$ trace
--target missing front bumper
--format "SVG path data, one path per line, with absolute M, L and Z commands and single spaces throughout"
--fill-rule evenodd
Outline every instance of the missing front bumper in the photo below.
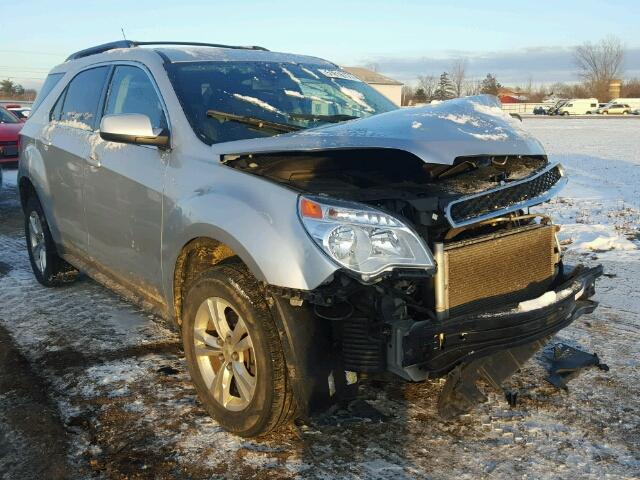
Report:
M 406 379 L 417 381 L 447 373 L 457 365 L 483 358 L 498 352 L 536 343 L 547 338 L 568 325 L 581 315 L 593 312 L 598 303 L 588 299 L 595 293 L 594 285 L 597 278 L 602 275 L 602 266 L 586 268 L 579 266 L 575 268 L 566 268 L 563 278 L 555 289 L 555 300 L 537 308 L 535 303 L 519 310 L 517 304 L 485 312 L 473 312 L 455 317 L 436 323 L 430 320 L 398 323 L 393 328 L 387 361 L 388 369 Z

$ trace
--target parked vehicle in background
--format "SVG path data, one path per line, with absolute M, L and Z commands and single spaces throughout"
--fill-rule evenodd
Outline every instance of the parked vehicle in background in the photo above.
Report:
M 569 100 L 562 106 L 558 110 L 558 115 L 581 115 L 595 113 L 598 107 L 598 100 L 595 98 L 582 99 L 578 98 L 574 98 Z
M 606 115 L 610 114 L 611 115 L 626 115 L 631 113 L 632 110 L 629 104 L 623 104 L 616 103 L 603 107 L 600 111 L 601 114 Z
M 640 115 L 640 108 L 637 109 L 633 111 L 632 110 L 632 114 L 636 115 Z
M 546 115 L 548 114 L 549 108 L 546 108 L 542 106 L 538 106 L 533 109 L 534 116 L 535 115 Z
M 467 412 L 484 395 L 475 387 L 478 380 L 500 386 L 555 333 L 597 306 L 590 299 L 603 268 L 564 265 L 552 219 L 528 209 L 552 198 L 567 182 L 562 166 L 549 160 L 542 145 L 501 109 L 496 96 L 474 96 L 403 110 L 355 76 L 320 58 L 267 51 L 258 47 L 133 42 L 125 40 L 80 51 L 52 70 L 24 130 L 18 181 L 29 257 L 36 280 L 48 287 L 73 281 L 80 270 L 175 323 L 181 331 L 187 365 L 204 408 L 225 428 L 244 437 L 263 434 L 301 415 L 306 416 L 349 396 L 363 374 L 383 378 L 390 372 L 410 382 L 450 374 L 437 405 L 443 417 Z M 465 129 L 449 118 L 465 118 Z
M 0 165 L 15 163 L 18 161 L 20 141 L 19 134 L 24 124 L 14 114 L 2 107 L 0 107 Z
M 28 117 L 30 113 L 31 109 L 32 108 L 22 107 L 7 107 L 7 110 L 17 116 L 20 120 L 24 122 Z
M 547 113 L 549 115 L 557 115 L 559 111 L 560 108 L 565 105 L 568 101 L 569 100 L 561 100 L 557 101 L 555 105 L 554 105 L 550 108 L 549 109 Z

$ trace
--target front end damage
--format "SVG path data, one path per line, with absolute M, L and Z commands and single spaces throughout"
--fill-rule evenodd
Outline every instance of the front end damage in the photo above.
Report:
M 410 242 L 404 242 L 404 258 L 368 272 L 355 260 L 343 261 L 334 256 L 339 267 L 328 281 L 309 292 L 270 285 L 290 344 L 300 343 L 296 335 L 310 337 L 292 354 L 292 378 L 298 379 L 298 402 L 309 405 L 325 405 L 355 378 L 390 372 L 412 382 L 448 375 L 439 403 L 440 413 L 445 417 L 463 413 L 484 397 L 476 385 L 480 380 L 498 387 L 557 332 L 579 317 L 597 308 L 592 299 L 595 281 L 602 273 L 601 267 L 565 266 L 556 234 L 559 228 L 546 216 L 530 212 L 530 208 L 552 198 L 567 182 L 562 166 L 553 163 L 520 131 L 488 106 L 474 110 L 473 102 L 452 103 L 452 113 L 445 109 L 424 111 L 427 120 L 446 124 L 444 145 L 456 155 L 449 162 L 429 161 L 429 144 L 414 140 L 412 149 L 344 145 L 348 127 L 329 148 L 289 151 L 272 145 L 268 151 L 222 157 L 228 166 L 278 182 L 301 193 L 300 216 L 311 239 L 328 255 L 349 255 L 358 235 L 325 222 L 337 222 L 384 238 L 369 248 L 382 255 L 405 235 L 414 235 L 424 247 L 430 259 L 406 260 L 416 251 Z M 462 124 L 483 128 L 474 146 L 467 140 L 456 143 L 453 131 Z M 392 112 L 385 115 L 397 130 L 400 120 Z M 330 243 L 335 232 L 341 234 L 336 252 Z M 355 120 L 352 130 L 369 139 L 375 135 L 364 135 Z M 333 127 L 328 127 L 320 136 L 325 138 Z M 484 154 L 494 148 L 501 154 Z

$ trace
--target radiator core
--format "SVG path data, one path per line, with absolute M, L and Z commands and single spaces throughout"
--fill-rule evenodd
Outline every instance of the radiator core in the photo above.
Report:
M 439 262 L 443 264 L 436 281 L 441 283 L 440 294 L 444 296 L 440 302 L 440 310 L 444 309 L 449 314 L 459 314 L 478 309 L 489 309 L 500 305 L 534 298 L 546 292 L 553 280 L 559 258 L 555 236 L 555 225 L 533 225 L 459 242 L 446 243 L 438 248 L 441 252 Z

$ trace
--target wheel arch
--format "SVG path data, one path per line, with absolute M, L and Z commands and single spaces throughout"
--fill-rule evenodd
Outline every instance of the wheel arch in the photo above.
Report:
M 234 248 L 227 243 L 209 236 L 197 236 L 186 242 L 182 247 L 173 265 L 171 295 L 172 293 L 173 315 L 177 324 L 181 325 L 182 321 L 183 303 L 187 288 L 191 281 L 204 271 L 224 262 L 238 262 L 244 264 L 258 280 L 262 280 L 263 276 L 252 259 L 248 258 L 246 253 L 236 247 Z

